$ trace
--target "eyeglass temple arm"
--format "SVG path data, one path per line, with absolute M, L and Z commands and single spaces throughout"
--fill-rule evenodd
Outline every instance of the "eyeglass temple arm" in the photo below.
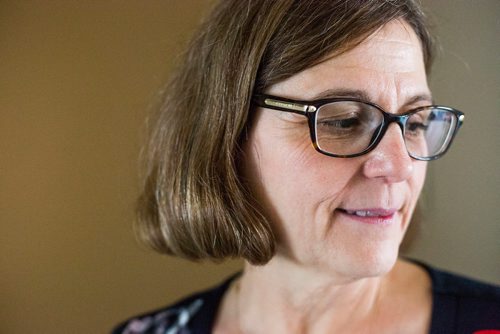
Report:
M 258 106 L 277 110 L 291 112 L 303 115 L 307 115 L 307 113 L 314 112 L 316 111 L 316 107 L 311 105 L 303 104 L 296 101 L 279 98 L 269 95 L 254 95 L 254 101 Z

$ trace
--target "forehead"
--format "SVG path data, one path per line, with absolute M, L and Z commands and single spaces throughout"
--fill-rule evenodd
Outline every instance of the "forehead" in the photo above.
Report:
M 383 72 L 398 72 L 413 71 L 420 68 L 424 69 L 423 54 L 420 41 L 411 27 L 403 21 L 396 20 L 385 25 L 370 36 L 356 47 L 334 58 L 334 64 L 346 68 L 351 66 L 373 68 Z
M 373 98 L 378 99 L 380 94 L 396 91 L 404 95 L 419 94 L 424 94 L 428 92 L 427 81 L 421 45 L 420 41 L 411 27 L 403 21 L 396 20 L 387 24 L 378 30 L 356 47 L 340 55 L 328 58 L 322 62 L 299 73 L 277 84 L 270 88 L 270 93 L 283 96 L 302 99 L 310 99 L 317 98 L 320 92 L 341 87 L 349 89 L 364 90 Z M 300 92 L 300 96 L 290 96 L 296 92 Z

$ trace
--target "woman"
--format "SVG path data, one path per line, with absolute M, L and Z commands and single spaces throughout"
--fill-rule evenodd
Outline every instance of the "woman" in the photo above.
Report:
M 196 260 L 242 257 L 246 260 L 244 271 L 214 289 L 190 297 L 171 306 L 133 318 L 117 328 L 115 333 L 468 333 L 488 329 L 500 329 L 500 289 L 445 273 L 421 264 L 398 259 L 398 251 L 424 183 L 427 161 L 444 155 L 463 120 L 463 113 L 448 107 L 434 106 L 426 77 L 432 62 L 432 41 L 416 1 L 363 1 L 221 0 L 195 36 L 183 64 L 171 82 L 151 135 L 144 191 L 139 202 L 140 226 L 144 237 L 157 251 Z

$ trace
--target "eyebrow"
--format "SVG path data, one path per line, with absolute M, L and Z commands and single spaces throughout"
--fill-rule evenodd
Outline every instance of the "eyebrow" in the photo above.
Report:
M 367 92 L 362 90 L 350 89 L 341 88 L 339 89 L 330 89 L 322 92 L 316 95 L 311 99 L 316 100 L 331 98 L 344 97 L 354 98 L 369 102 L 372 100 Z M 418 94 L 411 97 L 405 101 L 404 105 L 411 105 L 423 101 L 428 102 L 434 104 L 433 97 L 429 94 L 423 93 L 425 94 Z
M 311 99 L 315 100 L 324 99 L 330 98 L 345 97 L 355 98 L 367 101 L 371 101 L 368 95 L 365 91 L 360 90 L 346 89 L 341 88 L 339 89 L 330 89 L 322 92 L 316 95 Z

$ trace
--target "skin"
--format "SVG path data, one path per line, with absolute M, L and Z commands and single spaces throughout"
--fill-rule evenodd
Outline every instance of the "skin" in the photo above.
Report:
M 378 146 L 368 154 L 350 159 L 332 158 L 318 153 L 311 145 L 306 117 L 262 108 L 258 111 L 246 145 L 244 174 L 272 223 L 277 239 L 277 253 L 266 266 L 246 265 L 243 275 L 226 294 L 216 322 L 215 333 L 278 333 L 385 332 L 425 333 L 429 325 L 431 303 L 429 278 L 418 266 L 398 260 L 398 251 L 424 183 L 427 163 L 414 160 L 408 156 L 400 128 L 393 123 Z M 420 44 L 416 35 L 406 23 L 394 20 L 349 52 L 326 60 L 271 87 L 266 93 L 295 99 L 306 100 L 339 94 L 339 90 L 358 91 L 391 113 L 402 113 L 418 106 L 432 104 Z M 396 210 L 385 224 L 369 224 L 342 213 L 339 209 L 362 210 L 372 208 Z

